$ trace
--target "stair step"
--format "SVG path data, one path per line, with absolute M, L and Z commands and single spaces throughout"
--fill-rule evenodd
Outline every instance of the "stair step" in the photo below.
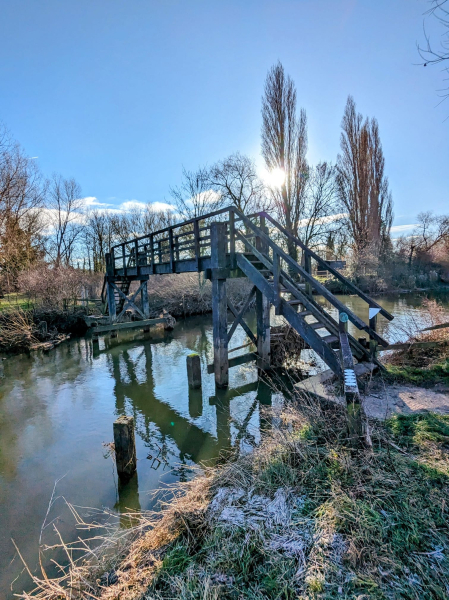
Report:
M 326 327 L 327 326 L 319 322 L 317 322 L 315 323 L 308 324 L 312 329 L 316 330 L 324 328 L 325 329 Z
M 328 344 L 332 343 L 339 340 L 339 339 L 337 336 L 333 335 L 328 335 L 321 338 L 321 339 Z
M 298 315 L 297 316 L 301 317 L 305 317 L 313 314 L 311 313 L 313 312 L 308 311 L 304 311 L 296 314 Z
M 287 304 L 291 305 L 291 306 L 303 304 L 301 300 L 294 299 L 294 300 L 287 301 Z M 311 314 L 313 313 L 309 313 L 307 314 Z M 301 314 L 303 313 L 298 313 Z

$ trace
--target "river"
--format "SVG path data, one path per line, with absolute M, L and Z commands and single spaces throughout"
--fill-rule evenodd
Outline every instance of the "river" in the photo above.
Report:
M 81 507 L 106 508 L 119 514 L 138 509 L 149 509 L 155 506 L 154 491 L 189 477 L 195 465 L 203 461 L 213 462 L 222 450 L 233 447 L 245 452 L 259 442 L 261 430 L 271 426 L 271 417 L 264 417 L 263 405 L 282 406 L 283 395 L 258 379 L 256 368 L 250 364 L 231 369 L 229 391 L 216 393 L 212 374 L 207 376 L 207 364 L 212 362 L 212 318 L 207 315 L 179 321 L 173 332 L 123 335 L 116 339 L 102 338 L 98 349 L 94 349 L 89 338 L 75 339 L 58 347 L 48 354 L 37 353 L 6 358 L 0 394 L 0 598 L 12 598 L 12 594 L 30 586 L 12 541 L 14 541 L 31 570 L 37 569 L 39 537 L 44 544 L 55 543 L 55 526 L 67 542 L 76 537 L 75 522 L 64 500 Z M 118 482 L 107 444 L 111 442 L 113 421 L 121 414 L 133 414 L 136 423 L 137 475 L 126 487 Z M 424 294 L 405 294 L 398 296 L 382 296 L 376 300 L 396 317 L 391 325 L 379 318 L 379 331 L 392 343 L 405 338 L 402 326 L 412 321 L 424 325 L 428 324 L 422 306 Z M 203 386 L 201 391 L 188 391 L 185 357 L 193 351 L 200 354 L 203 374 Z M 367 321 L 367 305 L 355 297 L 339 297 L 357 314 Z M 245 343 L 245 333 L 238 327 L 230 345 L 235 347 Z M 439 298 L 449 308 L 448 295 Z

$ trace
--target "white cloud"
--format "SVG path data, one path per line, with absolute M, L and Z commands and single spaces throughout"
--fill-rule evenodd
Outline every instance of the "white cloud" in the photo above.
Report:
M 81 199 L 85 208 L 87 208 L 95 206 L 108 207 L 113 205 L 107 203 L 99 202 L 96 197 L 86 197 Z
M 177 209 L 172 205 L 167 203 L 161 202 L 154 202 L 150 205 L 152 210 L 156 212 L 169 211 L 174 211 Z
M 392 233 L 396 233 L 410 230 L 417 226 L 417 224 L 406 224 L 404 225 L 399 225 L 391 227 L 391 231 Z
M 130 200 L 120 204 L 119 207 L 123 212 L 129 211 L 135 209 L 144 210 L 146 206 L 146 204 L 142 202 L 135 200 Z
M 177 209 L 172 205 L 164 202 L 160 202 L 146 203 L 140 201 L 134 200 L 130 200 L 124 202 L 119 205 L 119 209 L 123 212 L 125 212 L 136 209 L 141 210 L 145 210 L 148 206 L 153 212 L 168 211 L 174 211 Z

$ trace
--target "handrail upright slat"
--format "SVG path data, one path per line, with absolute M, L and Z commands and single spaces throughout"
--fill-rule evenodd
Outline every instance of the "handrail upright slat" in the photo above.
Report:
M 154 254 L 154 235 L 152 232 L 150 235 L 150 256 L 152 272 L 153 274 L 155 273 Z
M 196 219 L 193 224 L 194 226 L 194 246 L 195 256 L 196 268 L 199 273 L 200 271 L 200 242 L 199 221 Z

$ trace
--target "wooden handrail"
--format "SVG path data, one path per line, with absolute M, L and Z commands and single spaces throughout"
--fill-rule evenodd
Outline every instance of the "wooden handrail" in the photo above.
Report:
M 155 235 L 167 232 L 176 228 L 190 224 L 192 224 L 196 221 L 202 221 L 224 213 L 232 211 L 236 211 L 235 207 L 231 206 L 197 217 L 182 222 L 177 224 L 172 225 L 152 233 Z M 151 234 L 147 234 L 122 242 L 111 247 L 112 250 L 126 244 L 132 243 L 136 240 L 139 241 L 150 237 Z
M 334 268 L 327 264 L 327 262 L 309 248 L 296 237 L 291 234 L 280 224 L 267 213 L 263 212 L 257 215 L 262 215 L 266 218 L 278 229 L 292 241 L 306 252 L 316 261 L 345 285 L 366 302 L 373 308 L 379 308 L 382 315 L 389 320 L 393 320 L 394 317 L 387 311 L 377 303 L 369 297 L 353 283 L 349 281 Z

